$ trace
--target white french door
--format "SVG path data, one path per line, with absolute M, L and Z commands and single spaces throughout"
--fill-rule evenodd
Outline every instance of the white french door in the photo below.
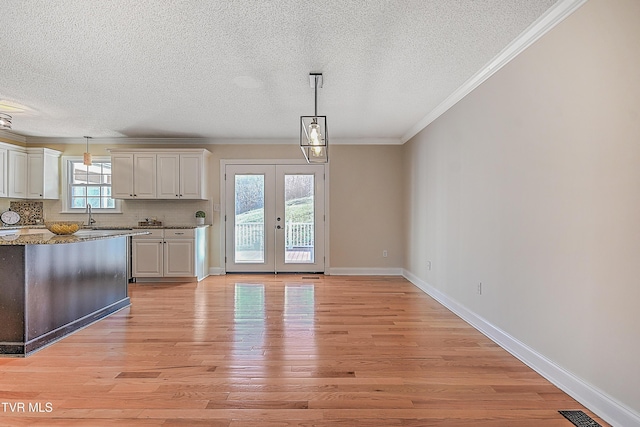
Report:
M 225 268 L 227 272 L 324 272 L 324 227 L 325 221 L 324 198 L 324 165 L 248 165 L 228 164 L 225 168 L 225 235 Z

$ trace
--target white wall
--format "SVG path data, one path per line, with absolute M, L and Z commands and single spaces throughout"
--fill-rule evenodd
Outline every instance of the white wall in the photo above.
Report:
M 405 145 L 405 270 L 426 283 L 621 404 L 640 415 L 640 279 L 640 43 L 640 2 L 635 0 L 591 0 Z M 483 295 L 477 295 L 477 283 L 483 282 Z M 433 261 L 429 271 L 426 262 Z

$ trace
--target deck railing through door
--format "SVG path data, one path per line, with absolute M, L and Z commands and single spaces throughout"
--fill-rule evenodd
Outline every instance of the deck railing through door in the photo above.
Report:
M 264 223 L 243 223 L 235 225 L 236 250 L 259 250 L 263 249 L 264 239 Z M 294 223 L 290 222 L 285 224 L 285 228 L 284 232 L 286 249 L 301 248 L 299 249 L 313 248 L 314 244 L 314 223 Z

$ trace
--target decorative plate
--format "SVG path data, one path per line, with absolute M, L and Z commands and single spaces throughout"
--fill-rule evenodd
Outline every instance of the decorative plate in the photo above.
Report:
M 17 224 L 20 220 L 20 215 L 16 212 L 9 210 L 7 210 L 0 215 L 0 219 L 4 224 L 9 225 L 13 225 Z

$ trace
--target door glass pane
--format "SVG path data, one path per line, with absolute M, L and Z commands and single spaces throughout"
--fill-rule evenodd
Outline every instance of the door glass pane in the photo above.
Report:
M 314 239 L 315 235 L 314 222 L 315 215 L 314 196 L 314 175 L 307 175 L 298 174 L 294 175 L 285 175 L 284 185 L 285 201 L 285 263 L 314 263 L 315 244 Z
M 265 259 L 265 235 L 264 231 L 265 203 L 265 175 L 243 175 L 237 174 L 235 178 L 235 263 L 263 263 Z

